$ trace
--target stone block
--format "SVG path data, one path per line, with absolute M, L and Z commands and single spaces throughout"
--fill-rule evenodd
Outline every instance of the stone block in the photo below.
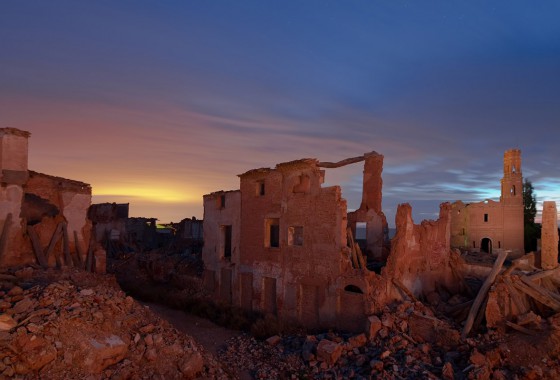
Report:
M 321 360 L 330 365 L 334 365 L 340 357 L 342 353 L 342 346 L 339 344 L 327 339 L 322 339 L 319 343 L 317 347 L 317 359 Z
M 374 315 L 369 317 L 368 317 L 366 329 L 367 336 L 370 340 L 375 338 L 377 334 L 382 327 L 382 323 L 380 319 L 376 316 Z

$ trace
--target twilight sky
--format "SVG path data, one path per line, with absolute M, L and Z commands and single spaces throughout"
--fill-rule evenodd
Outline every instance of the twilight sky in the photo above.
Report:
M 95 202 L 130 202 L 130 216 L 156 217 L 165 222 L 203 216 L 202 194 L 239 188 L 238 174 L 257 167 L 272 167 L 277 163 L 308 157 L 333 162 L 374 150 L 385 155 L 383 208 L 392 226 L 397 203 L 412 203 L 415 222 L 436 218 L 441 201 L 498 199 L 504 150 L 515 147 L 522 150 L 524 176 L 533 182 L 538 200 L 560 200 L 560 1 L 427 1 L 319 0 L 277 1 L 261 0 L 215 1 L 69 0 L 29 1 L 0 2 L 0 126 L 31 131 L 29 166 L 31 170 L 92 183 Z M 357 208 L 361 197 L 362 164 L 327 171 L 326 185 L 340 184 L 350 210 Z

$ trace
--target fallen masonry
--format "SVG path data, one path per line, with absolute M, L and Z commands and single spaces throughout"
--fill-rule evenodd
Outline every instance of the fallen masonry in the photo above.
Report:
M 0 377 L 9 378 L 108 378 L 123 379 L 234 378 L 248 370 L 255 378 L 380 379 L 412 378 L 475 379 L 550 379 L 559 378 L 560 330 L 560 271 L 558 267 L 558 229 L 555 202 L 544 202 L 542 250 L 522 255 L 519 224 L 521 170 L 519 150 L 505 152 L 501 201 L 475 204 L 441 203 L 438 219 L 414 223 L 410 204 L 400 204 L 395 216 L 396 236 L 389 242 L 386 220 L 381 207 L 383 155 L 373 152 L 334 163 L 305 158 L 240 174 L 240 190 L 215 192 L 204 196 L 205 222 L 189 219 L 181 221 L 179 251 L 187 248 L 188 254 L 173 254 L 154 242 L 155 220 L 123 218 L 125 205 L 103 204 L 90 208 L 90 221 L 85 216 L 92 194 L 88 184 L 27 171 L 27 132 L 6 128 L 0 130 L 2 143 L 1 164 L 0 218 L 3 222 L 0 243 Z M 194 309 L 217 303 L 221 307 L 208 310 L 234 322 L 244 316 L 238 310 L 260 316 L 251 329 L 255 334 L 276 329 L 263 343 L 244 335 L 226 343 L 217 359 L 120 290 L 111 276 L 88 273 L 105 269 L 105 253 L 100 243 L 110 244 L 109 267 L 129 290 L 135 287 L 174 305 L 189 305 Z M 359 209 L 349 212 L 339 186 L 322 187 L 326 170 L 364 161 L 363 194 Z M 365 225 L 365 240 L 357 236 L 358 224 Z M 196 253 L 202 248 L 204 267 Z
M 189 337 L 177 331 L 166 321 L 159 318 L 147 308 L 123 293 L 111 276 L 97 275 L 72 269 L 45 271 L 27 267 L 11 272 L 0 274 L 2 287 L 0 305 L 0 378 L 82 379 L 86 378 L 105 379 L 192 379 L 196 378 L 223 379 L 230 378 L 215 359 Z
M 281 340 L 274 339 L 275 344 L 260 342 L 249 336 L 242 336 L 230 339 L 219 358 L 232 368 L 250 370 L 257 379 L 303 378 L 322 379 L 535 379 L 556 379 L 560 374 L 557 352 L 546 352 L 551 348 L 557 347 L 560 332 L 555 330 L 559 326 L 552 322 L 546 328 L 552 328 L 552 333 L 532 336 L 530 341 L 516 335 L 506 336 L 494 331 L 461 341 L 458 325 L 452 321 L 438 318 L 431 308 L 419 302 L 404 302 L 385 307 L 380 317 L 382 327 L 369 339 L 363 334 L 354 335 L 331 332 L 312 335 L 284 335 Z M 530 342 L 532 350 L 523 347 Z

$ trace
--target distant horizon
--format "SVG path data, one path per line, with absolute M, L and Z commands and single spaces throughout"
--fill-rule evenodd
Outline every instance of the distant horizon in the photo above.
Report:
M 0 66 L 0 126 L 30 131 L 29 167 L 37 171 L 92 184 L 94 203 L 113 202 L 130 203 L 130 216 L 154 217 L 163 221 L 203 216 L 202 196 L 213 191 L 239 189 L 238 173 L 306 157 L 334 162 L 375 150 L 384 155 L 383 182 L 383 210 L 391 226 L 399 203 L 411 203 L 414 222 L 438 219 L 440 202 L 451 201 L 475 202 L 499 198 L 503 152 L 510 148 L 521 148 L 523 177 L 532 180 L 541 210 L 543 200 L 560 201 L 560 148 L 560 82 L 560 39 L 560 1 L 545 0 L 534 3 L 510 0 L 455 2 L 436 0 L 428 3 L 395 1 L 380 2 L 286 1 L 275 3 L 259 1 L 119 2 L 56 0 L 5 1 L 0 12 L 0 34 L 3 38 Z M 363 174 L 361 164 L 326 171 L 326 186 L 340 185 L 350 211 L 360 206 Z

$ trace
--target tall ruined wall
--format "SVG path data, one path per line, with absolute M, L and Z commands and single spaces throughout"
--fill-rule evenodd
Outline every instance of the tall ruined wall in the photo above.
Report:
M 346 202 L 340 197 L 340 187 L 321 188 L 324 172 L 317 168 L 315 160 L 302 160 L 278 165 L 276 170 L 251 171 L 241 176 L 242 209 L 241 270 L 246 294 L 241 295 L 244 304 L 251 304 L 254 309 L 279 315 L 283 318 L 302 320 L 304 324 L 317 326 L 321 317 L 326 318 L 330 311 L 335 315 L 336 303 L 326 288 L 330 279 L 340 272 L 341 245 L 345 244 L 346 214 Z M 271 245 L 270 234 L 274 224 L 278 225 L 278 241 Z
M 59 222 L 66 221 L 69 238 L 69 246 L 71 251 L 79 251 L 84 257 L 88 249 L 92 225 L 86 215 L 91 204 L 91 187 L 84 183 L 47 175 L 30 171 L 29 179 L 24 188 L 26 194 L 31 194 L 38 197 L 44 201 L 44 206 L 51 206 L 58 210 L 49 215 L 43 214 L 39 224 L 34 227 L 38 233 L 43 246 L 47 246 Z M 29 214 L 34 212 L 32 204 L 28 204 L 25 213 Z
M 236 274 L 234 270 L 235 266 L 239 264 L 240 259 L 241 197 L 240 191 L 231 191 L 225 192 L 221 191 L 203 196 L 204 208 L 204 224 L 203 231 L 205 243 L 202 252 L 202 256 L 205 267 L 204 280 L 206 289 L 225 302 L 231 302 L 238 296 L 234 286 Z M 225 226 L 230 226 L 229 233 Z
M 541 268 L 547 270 L 556 268 L 558 265 L 558 243 L 559 239 L 558 228 L 558 222 L 557 220 L 558 216 L 556 202 L 552 201 L 543 202 L 541 239 L 542 243 L 541 254 Z
M 380 261 L 386 259 L 388 252 L 388 226 L 386 218 L 382 210 L 382 187 L 383 183 L 382 178 L 383 162 L 384 156 L 375 152 L 364 154 L 365 163 L 364 164 L 362 201 L 359 209 L 348 214 L 348 224 L 352 230 L 354 236 L 356 236 L 356 223 L 366 223 L 366 252 L 364 252 L 368 257 Z
M 396 217 L 396 224 L 397 232 L 392 241 L 391 252 L 386 265 L 382 272 L 382 276 L 389 279 L 395 278 L 404 284 L 414 295 L 427 294 L 442 285 L 452 289 L 454 285 L 453 275 L 449 265 L 451 256 L 450 237 L 451 205 L 443 202 L 440 206 L 439 220 L 435 221 L 424 220 L 420 225 L 414 224 L 411 214 L 412 210 L 410 204 L 402 204 L 398 206 Z
M 28 170 L 28 139 L 31 133 L 13 128 L 0 128 L 0 218 L 2 229 L 0 244 L 0 266 L 15 266 L 38 262 L 42 265 L 53 266 L 57 264 L 77 265 L 93 269 L 92 265 L 84 265 L 86 255 L 90 246 L 91 224 L 86 215 L 91 202 L 91 186 L 85 183 L 47 175 Z M 105 268 L 104 250 L 92 246 L 93 257 L 97 258 L 97 270 L 103 272 Z M 68 244 L 64 251 L 70 253 L 79 252 L 81 257 L 75 256 L 76 263 L 69 263 L 70 259 L 61 261 L 63 246 L 62 239 Z M 48 262 L 43 256 L 48 246 L 55 254 L 49 254 Z M 55 264 L 55 256 L 59 258 Z
M 353 253 L 347 241 L 347 228 L 362 220 L 372 222 L 374 216 L 380 218 L 375 232 L 384 234 L 380 226 L 386 225 L 381 208 L 381 181 L 382 155 L 370 154 L 333 163 L 307 159 L 278 164 L 275 169 L 255 169 L 240 175 L 240 190 L 236 192 L 218 192 L 204 196 L 204 231 L 205 243 L 203 254 L 206 269 L 205 283 L 218 299 L 238 305 L 247 310 L 256 310 L 312 328 L 336 327 L 344 330 L 357 331 L 363 330 L 367 316 L 377 313 L 391 301 L 405 297 L 402 292 L 402 285 L 417 295 L 429 293 L 441 285 L 454 292 L 457 286 L 450 263 L 455 259 L 450 249 L 451 215 L 451 204 L 441 204 L 439 220 L 435 221 L 424 221 L 419 225 L 413 224 L 410 205 L 400 205 L 397 214 L 397 232 L 387 264 L 380 276 L 359 264 L 357 248 Z M 324 174 L 322 167 L 333 168 L 365 160 L 364 191 L 368 192 L 363 199 L 362 208 L 348 215 L 346 203 L 338 186 L 323 188 Z M 224 258 L 221 225 L 240 224 L 239 235 L 239 255 L 232 254 L 230 259 Z

